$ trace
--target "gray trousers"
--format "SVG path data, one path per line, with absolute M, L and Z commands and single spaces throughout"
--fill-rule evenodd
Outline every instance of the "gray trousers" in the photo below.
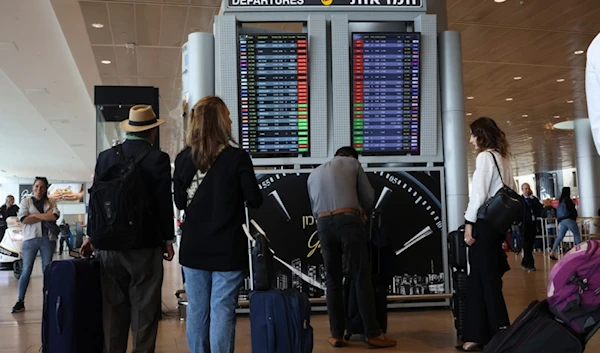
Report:
M 105 353 L 126 353 L 130 326 L 132 334 L 133 348 L 132 353 L 154 353 L 159 320 L 161 316 L 161 293 L 163 278 L 163 251 L 161 247 L 127 251 L 99 251 L 99 257 L 101 261 L 101 279 L 103 295 L 103 319 L 105 343 Z

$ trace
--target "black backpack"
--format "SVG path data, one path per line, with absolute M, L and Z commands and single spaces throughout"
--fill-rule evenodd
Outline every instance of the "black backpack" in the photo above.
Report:
M 117 162 L 101 174 L 96 176 L 93 184 L 89 191 L 90 195 L 88 225 L 88 233 L 95 248 L 103 250 L 129 250 L 144 247 L 144 230 L 149 228 L 145 222 L 152 219 L 149 196 L 139 163 L 153 148 L 149 148 L 135 157 L 125 158 L 121 144 L 114 147 L 117 158 Z

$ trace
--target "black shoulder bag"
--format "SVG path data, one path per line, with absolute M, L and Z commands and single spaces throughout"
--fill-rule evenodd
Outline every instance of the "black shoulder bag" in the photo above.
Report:
M 503 180 L 502 175 L 494 154 L 491 151 L 492 156 L 503 185 L 496 193 L 496 194 L 485 202 L 479 209 L 477 214 L 477 218 L 489 222 L 497 232 L 505 233 L 510 228 L 512 223 L 520 219 L 523 206 L 523 201 L 519 194 L 506 185 Z

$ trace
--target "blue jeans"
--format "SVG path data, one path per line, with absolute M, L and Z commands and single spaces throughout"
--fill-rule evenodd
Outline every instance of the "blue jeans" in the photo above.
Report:
M 239 291 L 244 277 L 244 271 L 215 272 L 200 270 L 183 267 L 186 283 L 186 291 L 188 302 L 186 317 L 187 335 L 188 343 L 191 353 L 233 353 L 235 344 L 235 334 L 236 316 L 235 309 L 237 305 Z
M 561 242 L 566 234 L 567 230 L 572 230 L 570 231 L 574 234 L 574 238 L 575 246 L 581 242 L 581 237 L 579 228 L 576 221 L 572 219 L 565 219 L 560 221 L 559 228 L 559 237 L 555 240 L 554 245 L 551 252 L 556 252 Z
M 19 280 L 18 289 L 18 301 L 24 301 L 25 296 L 29 283 L 34 264 L 38 251 L 41 253 L 42 261 L 42 272 L 43 274 L 47 266 L 51 263 L 56 247 L 56 240 L 50 241 L 47 235 L 43 237 L 31 239 L 23 241 L 22 246 L 22 251 L 23 267 L 21 276 Z

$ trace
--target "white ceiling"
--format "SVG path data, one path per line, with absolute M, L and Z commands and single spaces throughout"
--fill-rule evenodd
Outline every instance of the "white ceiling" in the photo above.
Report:
M 88 88 L 101 83 L 96 67 L 91 60 L 86 74 L 90 81 L 87 85 L 83 80 L 50 2 L 45 0 L 2 0 L 0 4 L 0 140 L 2 144 L 0 162 L 0 177 L 29 177 L 41 175 L 56 180 L 89 180 L 94 167 L 95 157 L 95 114 Z M 27 93 L 29 89 L 41 90 L 41 92 Z

